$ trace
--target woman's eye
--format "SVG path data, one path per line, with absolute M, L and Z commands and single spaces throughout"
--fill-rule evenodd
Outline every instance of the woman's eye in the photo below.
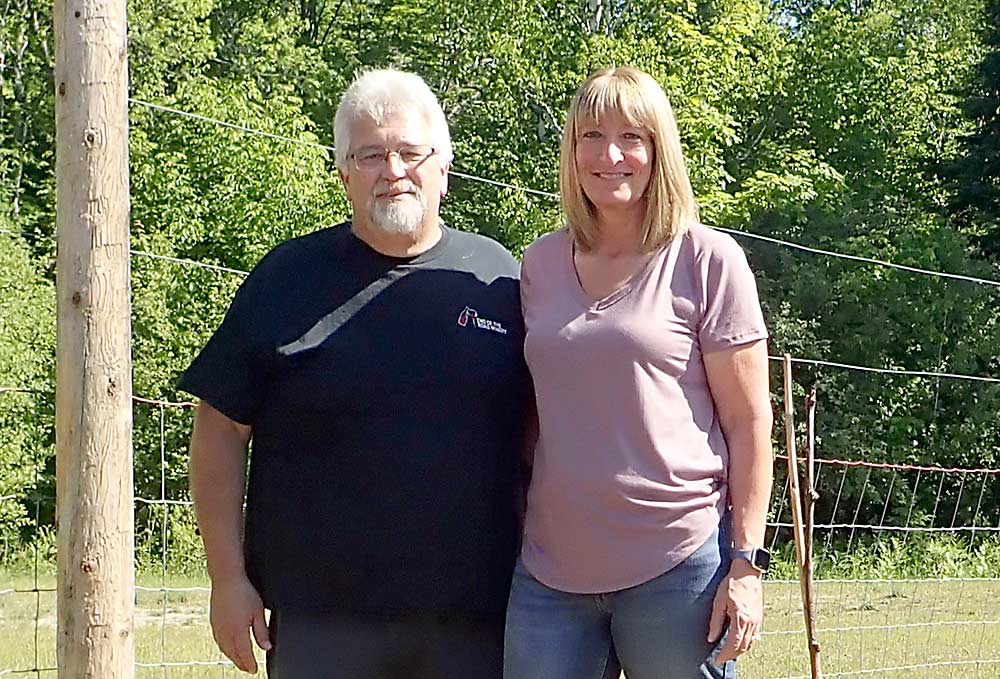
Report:
M 597 139 L 601 137 L 601 132 L 594 130 L 588 130 L 583 133 L 582 136 L 585 139 Z

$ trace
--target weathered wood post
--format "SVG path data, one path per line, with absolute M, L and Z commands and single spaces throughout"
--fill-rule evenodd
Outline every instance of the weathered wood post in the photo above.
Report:
M 134 610 L 131 362 L 130 349 L 129 215 L 126 0 L 54 0 L 56 60 L 55 79 L 57 218 L 57 359 L 56 410 L 58 558 L 58 607 L 57 652 L 60 679 L 117 679 L 134 677 L 133 614 Z
M 813 556 L 815 504 L 819 498 L 815 482 L 815 447 L 816 433 L 815 422 L 817 399 L 817 389 L 814 385 L 806 398 L 807 432 L 806 486 L 802 494 L 803 500 L 804 524 L 803 531 L 806 587 L 808 594 L 804 604 L 807 608 L 806 613 L 806 628 L 810 654 L 811 671 L 813 679 L 821 679 L 822 673 L 820 658 L 820 643 L 818 638 L 815 614 L 816 597 L 813 584 L 814 570 L 814 561 Z
M 788 464 L 789 494 L 793 520 L 793 538 L 798 568 L 804 620 L 805 621 L 812 679 L 823 679 L 819 652 L 819 644 L 815 643 L 811 570 L 811 557 L 806 552 L 806 540 L 803 522 L 803 503 L 798 474 L 798 462 L 795 435 L 792 376 L 792 363 L 790 355 L 786 353 L 783 359 L 783 379 L 785 414 L 785 429 Z

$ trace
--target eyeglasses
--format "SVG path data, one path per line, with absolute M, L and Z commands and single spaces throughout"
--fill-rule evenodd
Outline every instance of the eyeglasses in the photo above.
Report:
M 438 152 L 434 147 L 426 145 L 402 146 L 395 150 L 375 147 L 365 147 L 348 156 L 353 160 L 355 166 L 359 171 L 372 172 L 382 169 L 390 156 L 396 155 L 405 167 L 410 168 L 417 166 Z

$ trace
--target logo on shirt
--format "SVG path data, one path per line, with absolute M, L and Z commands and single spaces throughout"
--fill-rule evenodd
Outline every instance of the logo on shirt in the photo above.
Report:
M 500 322 L 480 317 L 478 311 L 472 308 L 467 305 L 459 315 L 457 321 L 458 326 L 463 327 L 472 326 L 480 329 L 487 330 L 501 334 L 507 334 L 507 330 Z

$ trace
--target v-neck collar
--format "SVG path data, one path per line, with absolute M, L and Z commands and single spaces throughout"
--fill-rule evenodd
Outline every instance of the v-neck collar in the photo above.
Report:
M 628 296 L 645 278 L 667 251 L 676 246 L 676 240 L 657 251 L 618 288 L 603 298 L 596 299 L 587 292 L 584 287 L 575 263 L 575 242 L 571 234 L 566 232 L 568 244 L 564 250 L 567 264 L 575 297 L 587 310 L 600 311 L 612 306 Z

